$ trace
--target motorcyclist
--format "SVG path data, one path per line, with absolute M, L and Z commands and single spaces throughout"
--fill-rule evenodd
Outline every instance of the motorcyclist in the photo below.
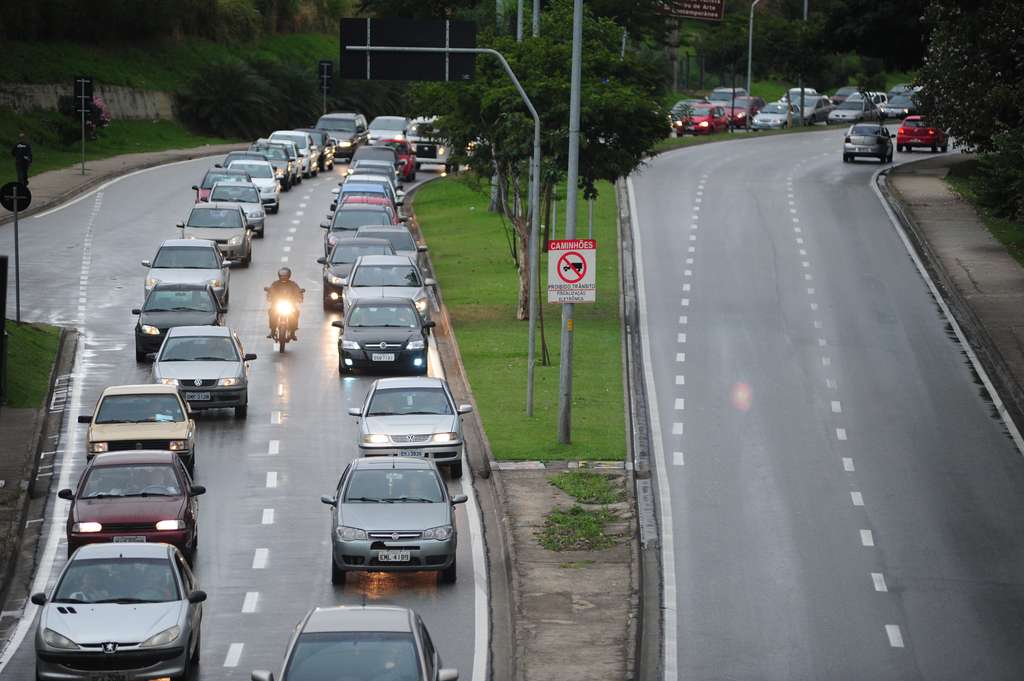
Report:
M 299 305 L 303 299 L 302 289 L 291 278 L 291 269 L 283 266 L 278 272 L 278 279 L 268 288 L 267 295 L 270 305 L 268 312 L 268 323 L 270 331 L 267 338 L 277 339 L 277 331 L 275 323 L 274 306 L 279 300 L 287 300 L 292 303 L 295 309 L 289 340 L 297 340 L 296 332 L 298 328 L 299 316 Z

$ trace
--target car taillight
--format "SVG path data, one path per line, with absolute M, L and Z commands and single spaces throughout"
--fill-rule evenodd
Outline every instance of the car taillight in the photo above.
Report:
M 905 134 L 905 129 L 901 127 L 901 128 L 898 129 L 898 134 L 901 135 Z
M 934 135 L 936 131 L 933 129 L 929 128 L 927 131 L 927 134 L 930 135 Z

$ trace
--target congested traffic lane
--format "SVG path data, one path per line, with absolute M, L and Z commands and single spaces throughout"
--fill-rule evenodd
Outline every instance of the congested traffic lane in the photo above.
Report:
M 346 462 L 356 456 L 356 423 L 346 410 L 361 403 L 371 377 L 338 377 L 335 314 L 321 310 L 319 255 L 323 255 L 320 223 L 344 167 L 303 182 L 282 196 L 281 212 L 267 217 L 266 239 L 255 241 L 252 267 L 231 270 L 231 301 L 226 323 L 239 333 L 246 351 L 258 353 L 250 374 L 248 419 L 236 420 L 229 411 L 198 415 L 197 481 L 209 490 L 200 500 L 198 579 L 210 596 L 205 606 L 201 678 L 248 678 L 251 668 L 278 669 L 291 628 L 312 606 L 345 603 L 392 603 L 414 608 L 422 614 L 448 666 L 458 667 L 464 678 L 482 678 L 486 657 L 486 634 L 478 626 L 484 586 L 477 577 L 484 571 L 479 531 L 471 532 L 472 505 L 458 507 L 460 579 L 455 586 L 439 586 L 433 574 L 354 576 L 344 588 L 331 586 L 329 567 L 329 514 L 318 497 L 331 493 Z M 140 304 L 145 270 L 138 261 L 152 257 L 161 239 L 178 237 L 175 227 L 193 203 L 190 187 L 218 159 L 201 159 L 133 174 L 63 208 L 22 223 L 22 318 L 77 326 L 84 331 L 77 357 L 73 398 L 60 444 L 59 478 L 52 487 L 73 487 L 84 462 L 84 427 L 74 423 L 78 413 L 88 413 L 106 385 L 151 381 L 150 366 L 134 363 L 131 308 Z M 298 340 L 281 355 L 266 338 L 267 320 L 263 289 L 285 263 L 306 291 Z M 30 622 L 20 646 L 0 659 L 0 674 L 31 678 L 34 660 Z M 43 583 L 67 557 L 59 515 L 62 501 L 47 510 L 57 529 L 50 553 L 43 537 Z M 0 233 L 0 251 L 10 247 L 11 229 Z M 472 484 L 468 477 L 451 485 L 457 494 Z
M 1018 581 L 1024 567 L 1024 539 L 1018 520 L 1023 511 L 1024 460 L 998 418 L 871 186 L 877 162 L 841 163 L 843 130 L 708 145 L 658 157 L 632 181 L 643 280 L 650 379 L 658 418 L 656 459 L 664 538 L 666 678 L 793 679 L 1017 679 L 1024 664 L 1024 652 L 1015 636 L 1024 613 Z

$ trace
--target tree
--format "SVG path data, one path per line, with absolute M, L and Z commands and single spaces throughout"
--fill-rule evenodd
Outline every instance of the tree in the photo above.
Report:
M 532 154 L 533 123 L 512 83 L 495 59 L 478 57 L 475 81 L 465 84 L 423 84 L 413 88 L 413 109 L 422 114 L 441 114 L 437 127 L 455 150 L 469 149 L 461 158 L 483 177 L 498 173 L 504 211 L 513 227 L 513 259 L 519 274 L 518 319 L 527 318 L 529 257 L 526 247 L 530 222 L 526 209 L 529 160 Z M 581 102 L 580 184 L 586 195 L 596 195 L 595 182 L 623 177 L 639 165 L 654 142 L 665 135 L 667 115 L 658 102 L 660 75 L 655 66 L 640 61 L 634 52 L 620 59 L 621 27 L 608 19 L 597 18 L 585 11 Z M 542 196 L 550 193 L 567 168 L 572 11 L 571 0 L 554 0 L 542 15 L 541 36 L 517 43 L 511 38 L 494 38 L 492 46 L 504 54 L 535 106 L 542 120 Z

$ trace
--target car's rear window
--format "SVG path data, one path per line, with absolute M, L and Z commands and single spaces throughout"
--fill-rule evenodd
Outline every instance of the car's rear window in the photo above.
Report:
M 137 394 L 135 395 L 111 395 L 103 397 L 94 420 L 96 424 L 178 422 L 186 420 L 177 396 L 166 394 Z
M 363 146 L 356 151 L 354 161 L 359 161 L 365 159 L 382 160 L 394 163 L 396 159 L 395 151 L 389 147 L 382 146 L 376 147 Z
M 318 632 L 314 633 L 304 633 L 299 636 L 289 657 L 283 678 L 307 681 L 416 681 L 422 678 L 415 643 L 410 633 L 391 632 Z
M 393 255 L 393 249 L 384 244 L 377 245 L 373 244 L 360 244 L 354 245 L 350 244 L 345 241 L 340 241 L 331 254 L 331 264 L 349 264 L 354 263 L 357 258 L 364 255 Z
M 332 226 L 332 230 L 345 229 L 357 229 L 362 226 L 371 225 L 391 225 L 392 221 L 387 212 L 382 210 L 373 211 L 369 210 L 341 210 L 336 213 Z
M 152 264 L 153 268 L 184 269 L 215 269 L 219 267 L 214 248 L 180 246 L 182 247 L 167 246 L 160 248 Z
M 363 237 L 387 239 L 395 251 L 415 251 L 417 246 L 411 233 L 404 229 L 400 230 L 360 230 L 358 237 Z
M 247 163 L 244 161 L 235 161 L 230 164 L 230 167 L 241 169 L 248 173 L 251 177 L 256 178 L 269 179 L 274 177 L 273 169 L 268 164 L 258 163 Z
M 210 201 L 222 201 L 252 203 L 259 203 L 260 201 L 258 190 L 254 187 L 240 184 L 220 184 L 213 189 L 210 195 Z
M 870 125 L 858 125 L 853 127 L 851 133 L 852 135 L 867 136 L 874 136 L 882 134 L 880 126 Z
M 902 127 L 909 128 L 925 128 L 929 126 L 926 121 L 921 120 L 917 120 L 909 119 L 911 120 L 906 120 L 902 123 Z
M 365 265 L 358 267 L 350 283 L 352 286 L 387 287 L 418 287 L 421 282 L 415 267 L 409 265 Z
M 258 151 L 273 160 L 284 160 L 288 159 L 288 154 L 283 148 L 266 146 L 267 147 L 259 147 Z
M 145 312 L 168 311 L 185 311 L 214 312 L 213 303 L 207 290 L 163 290 L 155 289 L 148 297 L 143 308 Z
M 196 208 L 191 211 L 186 226 L 196 228 L 216 228 L 239 229 L 243 227 L 242 217 L 236 208 Z M 234 187 L 219 185 L 211 196 L 211 200 L 228 200 L 224 194 Z M 248 190 L 250 188 L 240 187 L 240 189 Z
M 217 182 L 244 181 L 250 180 L 247 174 L 241 171 L 231 171 L 224 170 L 220 171 L 209 171 L 204 178 L 201 187 L 205 189 L 211 189 Z

